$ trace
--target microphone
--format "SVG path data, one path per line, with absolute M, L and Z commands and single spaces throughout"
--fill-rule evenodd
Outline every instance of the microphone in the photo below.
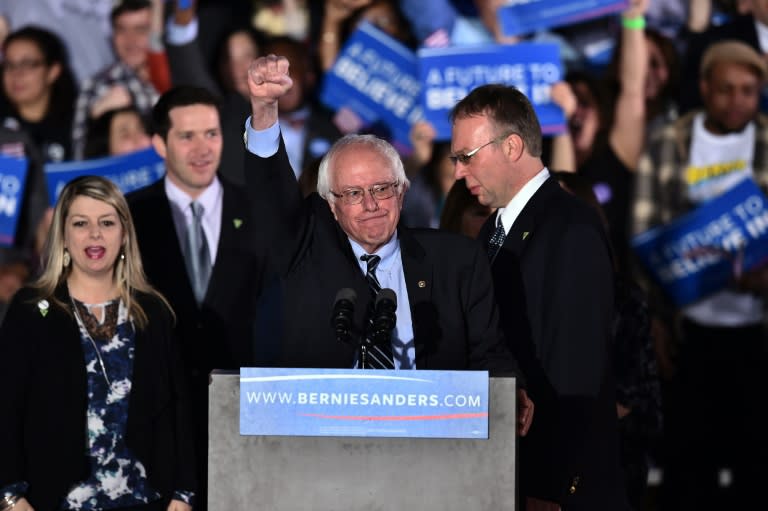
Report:
M 350 288 L 343 288 L 337 292 L 335 299 L 331 320 L 331 324 L 336 334 L 337 341 L 348 343 L 352 343 L 352 329 L 355 303 L 357 298 L 356 292 Z
M 372 341 L 377 344 L 389 342 L 391 338 L 391 333 L 396 324 L 397 297 L 395 293 L 392 289 L 384 288 L 378 292 L 374 305 L 374 309 L 372 323 Z

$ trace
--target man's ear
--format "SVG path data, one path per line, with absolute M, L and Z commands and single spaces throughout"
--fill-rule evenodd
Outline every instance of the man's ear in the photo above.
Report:
M 158 154 L 165 160 L 167 156 L 167 149 L 166 144 L 162 137 L 158 134 L 154 134 L 151 139 L 153 147 Z
M 522 139 L 518 134 L 512 133 L 502 142 L 504 149 L 505 153 L 511 158 L 515 160 L 519 159 L 523 154 L 525 145 Z

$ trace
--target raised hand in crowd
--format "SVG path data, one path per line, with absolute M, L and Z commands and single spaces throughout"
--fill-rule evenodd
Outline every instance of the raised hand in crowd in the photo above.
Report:
M 107 111 L 130 106 L 133 102 L 132 96 L 126 87 L 121 84 L 117 84 L 110 87 L 105 94 L 104 94 L 93 103 L 89 113 L 91 118 L 97 118 Z
M 332 67 L 335 61 L 340 48 L 344 23 L 356 10 L 371 3 L 373 0 L 326 0 L 324 5 L 323 18 L 320 37 L 318 44 L 318 53 L 321 69 L 325 72 Z
M 552 142 L 552 154 L 548 166 L 552 169 L 560 171 L 572 172 L 576 172 L 577 167 L 575 149 L 570 132 L 566 129 L 564 132 L 553 137 Z M 563 110 L 566 126 L 577 109 L 577 99 L 569 83 L 561 81 L 554 84 L 551 89 L 551 100 Z
M 404 162 L 406 173 L 410 178 L 415 175 L 429 163 L 432 157 L 434 148 L 434 143 L 436 136 L 436 131 L 433 125 L 427 121 L 423 120 L 417 122 L 412 126 L 409 137 L 413 150 L 408 158 Z

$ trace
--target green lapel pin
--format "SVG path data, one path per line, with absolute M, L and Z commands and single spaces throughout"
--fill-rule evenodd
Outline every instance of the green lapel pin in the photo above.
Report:
M 243 220 L 239 218 L 235 218 L 234 220 L 233 218 L 233 224 L 235 228 L 235 229 L 239 229 L 242 225 L 243 224 Z
M 41 314 L 44 318 L 46 316 L 49 310 L 49 302 L 46 300 L 41 300 L 37 304 Z
M 524 240 L 528 237 L 530 233 L 529 231 L 524 231 L 526 232 L 523 232 L 522 236 L 522 240 Z

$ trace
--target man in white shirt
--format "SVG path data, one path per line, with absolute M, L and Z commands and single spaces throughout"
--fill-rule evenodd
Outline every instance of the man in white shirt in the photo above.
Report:
M 260 242 L 260 223 L 244 191 L 222 178 L 218 173 L 222 150 L 221 128 L 216 98 L 206 89 L 185 86 L 172 89 L 161 96 L 153 111 L 153 146 L 164 159 L 167 171 L 165 178 L 128 196 L 146 273 L 153 285 L 168 299 L 176 314 L 176 325 L 191 391 L 196 432 L 200 494 L 194 509 L 205 509 L 205 493 L 207 449 L 207 397 L 208 375 L 214 369 L 234 369 L 253 364 L 251 338 L 254 302 L 261 288 L 265 248 Z
M 476 88 L 454 107 L 450 157 L 455 165 L 455 175 L 483 205 L 500 209 L 485 224 L 478 238 L 486 244 L 505 335 L 529 383 L 531 397 L 536 404 L 536 416 L 527 437 L 520 439 L 520 506 L 524 509 L 547 510 L 628 510 L 618 457 L 618 429 L 615 405 L 615 388 L 610 353 L 613 312 L 613 271 L 607 236 L 594 210 L 563 190 L 541 162 L 542 140 L 540 125 L 530 102 L 517 88 L 500 85 L 488 85 Z

